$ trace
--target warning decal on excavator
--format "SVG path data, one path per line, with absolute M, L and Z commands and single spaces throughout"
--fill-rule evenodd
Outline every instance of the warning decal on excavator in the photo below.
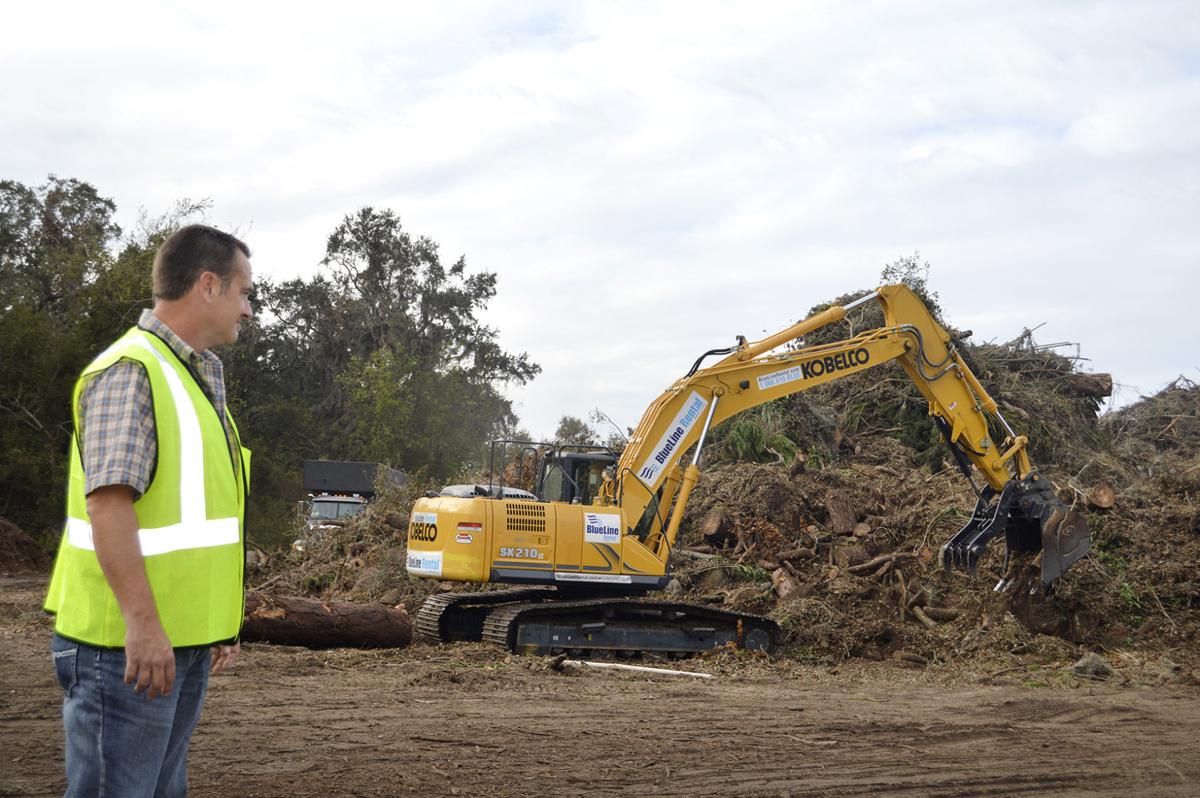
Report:
M 697 393 L 693 391 L 673 421 L 641 467 L 638 474 L 639 478 L 650 484 L 654 483 L 675 450 L 686 437 L 699 418 L 708 402 Z

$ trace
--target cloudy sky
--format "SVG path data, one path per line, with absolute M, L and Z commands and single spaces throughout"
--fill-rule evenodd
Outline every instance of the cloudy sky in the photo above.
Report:
M 1120 403 L 1154 391 L 1180 374 L 1200 382 L 1196 305 L 1200 259 L 1200 2 L 742 2 L 223 3 L 210 2 L 23 3 L 6 7 L 0 38 L 0 176 L 38 185 L 49 173 L 88 180 L 118 204 L 122 224 L 131 228 L 140 209 L 161 214 L 180 198 L 211 199 L 210 223 L 239 230 L 255 250 L 255 271 L 278 279 L 316 271 L 326 237 L 343 215 L 365 204 L 395 209 L 409 231 L 436 239 L 448 261 L 465 254 L 469 268 L 499 273 L 499 293 L 486 314 L 507 349 L 527 352 L 545 370 L 530 386 L 511 391 L 524 427 L 548 436 L 562 413 L 584 416 L 597 406 L 626 426 L 703 351 L 784 328 L 817 303 L 876 284 L 884 264 L 919 250 L 951 323 L 983 340 L 1008 340 L 1036 324 L 1040 343 L 1078 342 L 1087 369 L 1113 373 Z

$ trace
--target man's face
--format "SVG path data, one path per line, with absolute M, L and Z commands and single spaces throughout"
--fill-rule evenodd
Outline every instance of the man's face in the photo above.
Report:
M 235 254 L 233 275 L 228 284 L 223 285 L 213 304 L 213 322 L 215 337 L 220 338 L 217 345 L 236 343 L 242 322 L 251 318 L 253 313 L 249 298 L 253 287 L 251 266 L 247 257 L 239 250 Z

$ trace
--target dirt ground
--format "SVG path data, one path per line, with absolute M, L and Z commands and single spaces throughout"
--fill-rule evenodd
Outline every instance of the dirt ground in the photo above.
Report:
M 323 651 L 250 645 L 233 671 L 215 679 L 190 754 L 192 796 L 585 795 L 896 796 L 1196 796 L 1200 791 L 1200 690 L 1193 684 L 1131 678 L 1119 670 L 1104 683 L 1032 664 L 996 674 L 864 661 L 823 669 L 729 653 L 682 663 L 685 668 L 715 674 L 712 680 L 652 677 L 611 672 L 559 673 L 545 659 L 515 657 L 480 644 L 436 648 L 420 644 L 400 651 Z M 0 579 L 0 796 L 60 796 L 64 787 L 58 689 L 48 657 L 49 625 L 38 609 L 43 587 L 37 577 Z

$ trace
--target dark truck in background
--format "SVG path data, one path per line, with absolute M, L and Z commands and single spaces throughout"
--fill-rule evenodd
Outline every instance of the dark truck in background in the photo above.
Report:
M 309 495 L 308 501 L 302 502 L 307 531 L 306 539 L 295 541 L 293 548 L 303 550 L 307 541 L 319 537 L 321 530 L 342 525 L 350 518 L 362 511 L 375 496 L 378 480 L 401 487 L 408 482 L 404 472 L 379 463 L 355 461 L 305 460 L 303 464 L 303 486 Z

